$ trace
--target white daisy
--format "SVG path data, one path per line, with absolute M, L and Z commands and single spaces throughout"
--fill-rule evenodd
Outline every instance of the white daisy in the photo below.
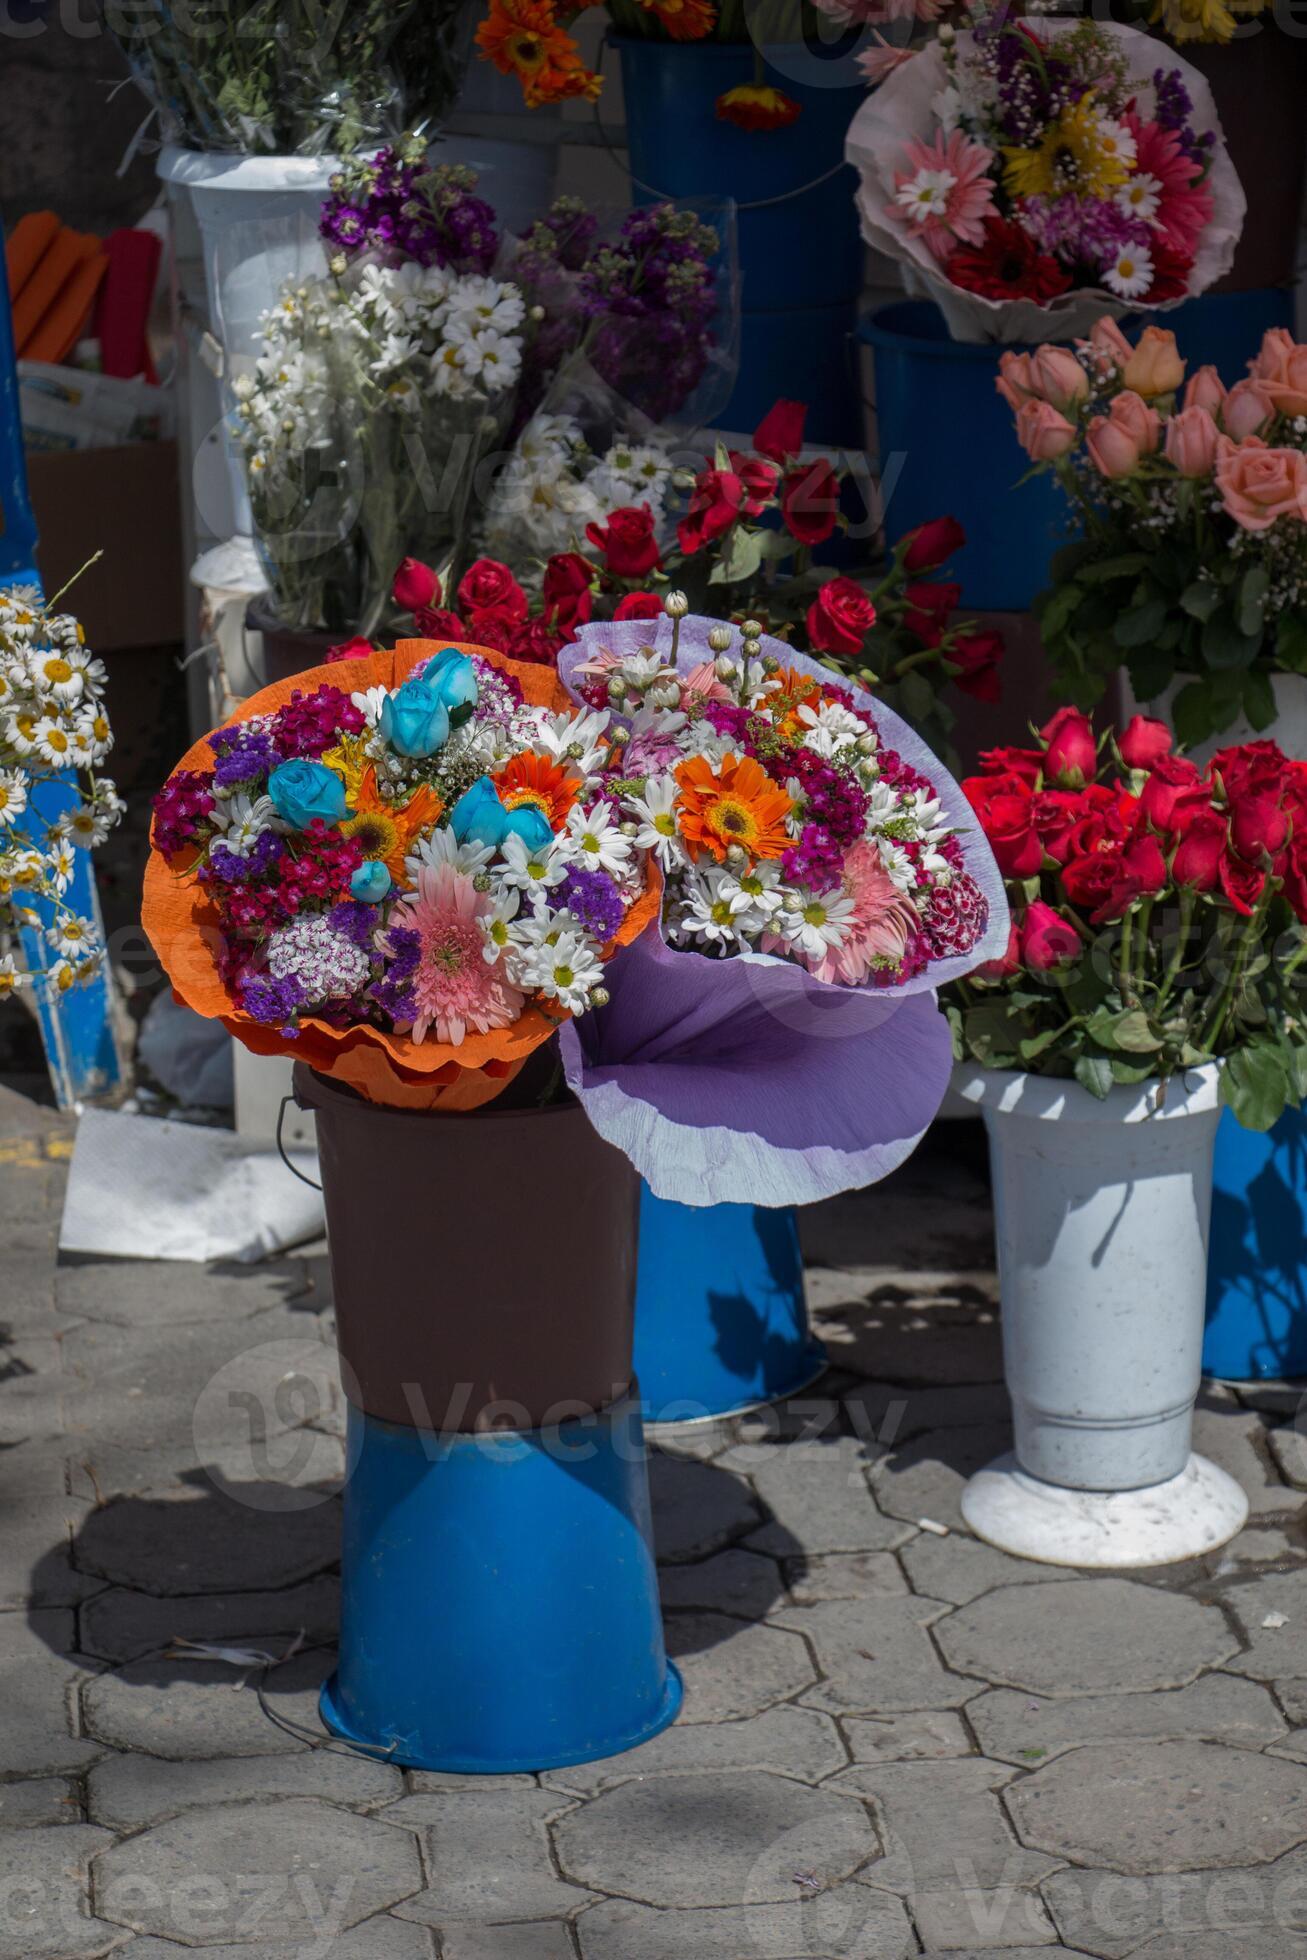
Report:
M 793 909 L 786 908 L 780 915 L 780 929 L 786 940 L 813 961 L 820 961 L 830 948 L 839 946 L 855 925 L 855 901 L 839 888 L 833 891 L 821 893 L 800 889 L 793 894 Z
M 570 1012 L 583 1011 L 588 1004 L 591 991 L 602 983 L 603 967 L 596 944 L 581 931 L 566 928 L 543 937 L 522 959 L 522 984 L 556 1001 Z
M 416 886 L 418 873 L 425 864 L 434 868 L 447 863 L 462 875 L 474 876 L 488 867 L 495 855 L 494 847 L 471 843 L 460 844 L 449 828 L 439 828 L 418 839 L 415 849 L 405 857 L 405 870 L 411 886 Z
M 815 708 L 805 703 L 798 708 L 798 718 L 809 730 L 804 737 L 804 747 L 826 759 L 853 746 L 867 731 L 866 722 L 837 701 L 824 700 Z
M 1108 287 L 1121 298 L 1130 299 L 1146 294 L 1153 282 L 1154 270 L 1151 256 L 1145 248 L 1127 245 L 1122 247 L 1113 260 L 1104 268 L 1103 277 Z
M 545 893 L 561 882 L 566 874 L 569 861 L 557 840 L 553 839 L 539 851 L 532 851 L 519 836 L 510 832 L 503 844 L 497 874 L 504 887 L 520 891 L 535 901 L 543 902 Z
M 607 755 L 608 745 L 604 738 L 612 717 L 606 710 L 593 710 L 580 714 L 541 714 L 535 726 L 532 744 L 536 749 L 560 762 L 572 762 L 580 774 L 587 777 L 593 774 Z
M 1142 220 L 1151 221 L 1157 212 L 1163 187 L 1160 179 L 1148 173 L 1141 172 L 1134 175 L 1114 192 L 1114 203 L 1127 213 Z
M 740 950 L 744 943 L 741 917 L 724 891 L 722 873 L 710 869 L 706 874 L 696 874 L 686 885 L 683 906 L 677 921 L 681 935 L 733 952 Z
M 49 853 L 46 868 L 50 880 L 56 891 L 62 895 L 71 883 L 76 872 L 76 858 L 73 846 L 65 839 L 53 845 Z
M 28 779 L 21 770 L 0 770 L 0 828 L 14 824 L 26 808 L 28 800 Z
M 515 888 L 500 893 L 494 903 L 493 909 L 480 917 L 479 923 L 483 938 L 483 957 L 488 964 L 493 964 L 518 950 L 522 943 L 521 931 L 514 926 L 521 904 L 521 892 Z
M 786 893 L 779 868 L 773 861 L 759 860 L 752 868 L 738 874 L 725 870 L 720 875 L 720 892 L 747 931 L 760 931 L 771 926 L 782 907 Z
M 75 915 L 65 915 L 57 920 L 48 930 L 47 937 L 49 942 L 61 956 L 77 962 L 84 960 L 95 950 L 97 936 L 91 920 Z
M 631 843 L 614 820 L 608 807 L 602 803 L 589 810 L 576 805 L 568 812 L 565 829 L 557 842 L 570 860 L 588 870 L 602 870 L 619 877 L 626 869 L 631 853 Z
M 32 733 L 32 738 L 36 751 L 42 759 L 56 769 L 68 766 L 75 758 L 78 745 L 74 740 L 75 732 L 61 721 L 47 715 L 38 720 Z
M 19 969 L 14 954 L 2 954 L 0 958 L 0 998 L 17 990 L 25 984 L 27 977 L 25 973 Z
M 958 181 L 953 173 L 945 169 L 922 168 L 900 186 L 895 193 L 895 200 L 906 216 L 918 223 L 929 218 L 945 216 L 948 210 L 949 196 Z
M 674 779 L 670 776 L 647 778 L 643 796 L 627 797 L 625 804 L 639 826 L 634 839 L 637 850 L 652 852 L 663 872 L 669 872 L 685 863 L 686 855 L 679 833 L 675 811 L 677 787 Z

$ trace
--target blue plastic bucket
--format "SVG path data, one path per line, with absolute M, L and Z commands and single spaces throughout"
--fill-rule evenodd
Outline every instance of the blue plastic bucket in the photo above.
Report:
M 1307 1376 L 1307 1113 L 1289 1110 L 1268 1134 L 1244 1130 L 1227 1110 L 1217 1130 L 1203 1370 L 1209 1375 L 1232 1380 Z
M 621 63 L 633 197 L 638 200 L 728 198 L 736 202 L 742 317 L 740 377 L 731 399 L 716 419 L 723 428 L 750 430 L 779 395 L 809 401 L 809 440 L 860 448 L 860 404 L 850 349 L 854 304 L 862 288 L 864 257 L 855 208 L 856 172 L 842 162 L 847 129 L 867 93 L 845 49 L 795 46 L 774 49 L 765 78 L 800 104 L 801 114 L 788 128 L 747 131 L 717 117 L 716 100 L 734 85 L 753 82 L 755 53 L 752 43 L 684 43 L 616 37 L 613 41 Z
M 654 1422 L 684 1421 L 729 1414 L 799 1392 L 819 1376 L 827 1365 L 825 1350 L 811 1335 L 804 1292 L 802 1256 L 795 1211 L 726 1204 L 697 1209 L 657 1198 L 646 1186 L 642 1192 L 635 1334 L 636 1373 L 643 1392 L 646 1418 Z
M 404 1767 L 464 1773 L 536 1772 L 622 1753 L 672 1723 L 681 1703 L 680 1679 L 665 1657 L 639 1405 L 632 1397 L 598 1414 L 547 1429 L 437 1435 L 379 1421 L 349 1407 L 343 1538 L 339 1663 L 320 1698 L 321 1717 L 332 1733 Z
M 1071 534 L 1071 511 L 1055 482 L 1043 475 L 1015 487 L 1030 466 L 1016 439 L 1012 412 L 995 387 L 1003 346 L 954 341 L 938 308 L 931 301 L 909 300 L 883 306 L 862 323 L 859 336 L 873 348 L 879 460 L 890 544 L 927 519 L 951 514 L 963 525 L 968 542 L 951 563 L 950 574 L 961 582 L 964 606 L 981 610 L 1025 610 L 1048 583 L 1051 555 Z

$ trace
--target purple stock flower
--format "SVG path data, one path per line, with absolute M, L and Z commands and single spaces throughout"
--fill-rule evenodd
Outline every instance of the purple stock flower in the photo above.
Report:
M 445 266 L 461 273 L 487 273 L 498 254 L 499 238 L 493 208 L 474 194 L 476 173 L 462 166 L 426 167 L 423 144 L 414 138 L 383 150 L 370 159 L 351 159 L 333 179 L 331 193 L 323 208 L 320 229 L 324 239 L 347 258 L 369 251 L 389 261 Z
M 262 1023 L 278 1025 L 284 1035 L 293 1035 L 297 1032 L 293 1024 L 296 1012 L 304 1003 L 306 996 L 300 982 L 292 974 L 279 979 L 267 973 L 248 975 L 238 983 L 239 1006 L 254 1019 Z
M 589 870 L 575 866 L 568 869 L 560 887 L 560 896 L 573 917 L 601 944 L 607 944 L 622 922 L 625 909 L 621 896 L 612 878 L 601 870 Z
M 271 771 L 280 759 L 270 732 L 240 724 L 219 731 L 208 738 L 216 759 L 214 782 L 219 789 L 231 790 L 252 784 Z

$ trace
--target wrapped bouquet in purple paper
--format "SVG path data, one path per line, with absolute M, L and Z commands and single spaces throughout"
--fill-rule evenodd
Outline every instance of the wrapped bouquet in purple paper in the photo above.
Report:
M 877 1179 L 907 1157 L 939 1107 L 951 1064 L 950 1038 L 933 990 L 1006 952 L 1009 926 L 1002 879 L 962 792 L 907 725 L 815 662 L 752 629 L 683 617 L 674 594 L 663 619 L 585 626 L 560 656 L 560 672 L 577 701 L 606 716 L 621 752 L 616 833 L 653 853 L 666 879 L 661 919 L 611 964 L 606 1011 L 561 1031 L 566 1075 L 598 1130 L 631 1157 L 657 1195 L 688 1204 L 806 1202 Z

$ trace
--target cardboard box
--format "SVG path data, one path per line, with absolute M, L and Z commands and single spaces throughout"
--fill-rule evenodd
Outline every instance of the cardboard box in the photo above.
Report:
M 99 548 L 104 556 L 78 579 L 65 602 L 85 626 L 88 644 L 98 653 L 182 643 L 185 587 L 177 445 L 172 442 L 142 442 L 122 446 L 28 456 L 29 485 L 39 536 L 37 562 L 45 591 L 53 596 Z

